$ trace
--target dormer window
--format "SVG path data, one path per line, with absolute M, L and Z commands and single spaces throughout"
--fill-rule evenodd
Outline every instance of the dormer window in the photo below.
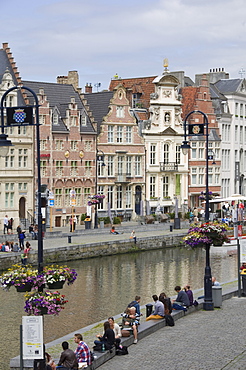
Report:
M 54 125 L 58 125 L 58 120 L 59 118 L 57 113 L 54 113 L 53 116 L 53 122 L 52 122 Z
M 116 109 L 116 114 L 117 118 L 124 118 L 124 107 L 122 106 L 117 106 Z
M 87 117 L 84 113 L 82 116 L 81 114 L 81 124 L 82 126 L 86 126 L 87 121 Z

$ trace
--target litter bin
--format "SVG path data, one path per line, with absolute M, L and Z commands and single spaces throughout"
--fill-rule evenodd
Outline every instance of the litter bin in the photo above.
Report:
M 150 316 L 152 313 L 153 304 L 149 303 L 147 304 L 146 305 L 146 317 Z
M 100 228 L 103 229 L 104 227 L 104 221 L 100 221 Z
M 85 229 L 91 229 L 91 221 L 84 221 L 85 225 Z
M 68 243 L 71 243 L 71 236 L 68 236 Z
M 242 296 L 244 296 L 245 298 L 246 294 L 246 269 L 243 269 L 241 273 L 242 279 L 242 285 L 243 289 L 242 292 Z
M 170 225 L 170 232 L 174 231 L 173 230 L 173 225 Z
M 220 308 L 222 305 L 222 287 L 220 286 L 212 286 L 212 297 L 214 305 L 214 307 Z

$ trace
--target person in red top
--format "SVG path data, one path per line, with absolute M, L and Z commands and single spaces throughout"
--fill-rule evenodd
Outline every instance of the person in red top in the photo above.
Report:
M 91 365 L 91 357 L 90 350 L 88 346 L 83 340 L 83 338 L 81 334 L 75 334 L 74 337 L 74 342 L 78 344 L 78 346 L 76 350 L 75 351 L 75 355 L 79 364 L 82 363 L 84 363 L 88 365 Z

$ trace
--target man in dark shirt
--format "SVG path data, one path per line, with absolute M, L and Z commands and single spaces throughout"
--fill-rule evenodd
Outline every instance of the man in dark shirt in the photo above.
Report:
M 66 368 L 76 370 L 78 369 L 78 363 L 75 354 L 72 350 L 68 348 L 69 346 L 68 342 L 67 341 L 63 341 L 62 344 L 63 351 L 61 354 L 58 365 L 59 366 L 63 365 L 65 369 Z M 62 368 L 60 369 L 62 370 Z
M 176 299 L 175 302 L 176 302 L 187 307 L 191 306 L 190 305 L 189 297 L 188 296 L 186 292 L 181 290 L 181 287 L 176 285 L 175 290 L 178 294 Z

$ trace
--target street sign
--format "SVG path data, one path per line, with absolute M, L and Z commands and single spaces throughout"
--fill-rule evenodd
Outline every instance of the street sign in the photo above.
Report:
M 70 197 L 71 199 L 76 197 L 76 191 L 74 190 L 70 190 Z
M 71 206 L 75 206 L 76 204 L 76 198 L 71 198 Z
M 48 199 L 52 199 L 50 200 L 54 199 L 54 193 L 51 191 L 49 191 L 49 195 Z
M 48 199 L 48 206 L 50 207 L 54 207 L 54 199 Z

